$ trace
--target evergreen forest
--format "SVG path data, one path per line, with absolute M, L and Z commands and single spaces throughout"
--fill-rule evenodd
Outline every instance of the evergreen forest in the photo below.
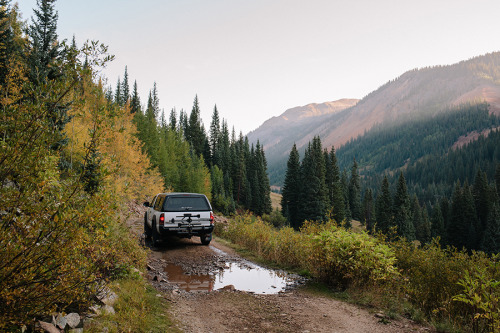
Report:
M 295 145 L 290 153 L 283 189 L 283 213 L 294 228 L 299 228 L 307 217 L 298 212 L 290 211 L 290 207 L 297 207 L 296 201 L 310 207 L 315 206 L 314 220 L 326 220 L 326 214 L 349 228 L 350 217 L 362 222 L 371 233 L 381 232 L 390 237 L 403 237 L 410 241 L 417 240 L 422 244 L 428 243 L 434 238 L 438 238 L 441 244 L 493 253 L 500 252 L 500 223 L 498 217 L 500 178 L 500 118 L 489 113 L 489 107 L 485 102 L 452 108 L 431 118 L 404 121 L 388 126 L 378 126 L 336 150 L 324 151 L 323 158 L 317 158 L 314 163 L 321 172 L 311 172 L 311 150 L 321 150 L 320 138 L 316 137 L 306 150 L 301 164 Z M 456 144 L 460 139 L 465 140 L 463 145 Z M 306 179 L 315 174 L 314 180 Z M 300 194 L 292 194 L 292 188 Z M 314 199 L 307 193 L 315 193 Z M 470 135 L 473 139 L 467 140 Z
M 155 84 L 149 93 L 146 105 L 142 107 L 137 91 L 136 80 L 131 91 L 129 87 L 127 67 L 123 79 L 118 79 L 114 94 L 111 88 L 107 88 L 106 95 L 109 103 L 129 108 L 137 128 L 137 136 L 143 144 L 143 151 L 149 158 L 153 166 L 158 169 L 163 178 L 164 188 L 170 191 L 203 193 L 210 198 L 214 209 L 226 214 L 234 213 L 238 209 L 247 210 L 262 215 L 271 212 L 270 188 L 265 154 L 259 142 L 254 146 L 249 144 L 248 138 L 241 133 L 237 137 L 234 127 L 230 130 L 226 120 L 220 119 L 218 109 L 214 106 L 210 127 L 207 133 L 200 115 L 198 96 L 194 97 L 193 106 L 190 113 L 181 109 L 178 115 L 175 108 L 171 110 L 168 119 L 165 113 L 159 106 L 158 92 Z

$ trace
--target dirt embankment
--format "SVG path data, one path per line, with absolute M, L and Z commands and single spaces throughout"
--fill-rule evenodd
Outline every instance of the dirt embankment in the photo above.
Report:
M 160 247 L 150 247 L 148 255 L 148 278 L 162 296 L 171 302 L 171 312 L 179 327 L 186 332 L 373 332 L 426 332 L 431 330 L 416 324 L 409 320 L 404 319 L 384 324 L 379 315 L 346 303 L 329 298 L 312 295 L 304 291 L 295 282 L 276 293 L 259 294 L 240 290 L 234 285 L 225 285 L 221 281 L 223 273 L 237 268 L 233 265 L 245 266 L 249 272 L 258 268 L 237 255 L 233 250 L 214 240 L 209 246 L 203 246 L 196 236 L 189 240 L 169 239 Z M 142 217 L 129 220 L 133 231 L 140 232 L 143 221 Z M 245 280 L 246 276 L 241 276 L 239 280 Z

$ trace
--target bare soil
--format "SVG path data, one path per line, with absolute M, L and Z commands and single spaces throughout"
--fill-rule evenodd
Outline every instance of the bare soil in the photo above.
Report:
M 186 332 L 372 332 L 426 332 L 432 330 L 405 319 L 384 321 L 379 314 L 330 298 L 311 294 L 298 287 L 287 289 L 276 294 L 257 294 L 236 290 L 232 284 L 215 291 L 210 286 L 211 280 L 200 277 L 215 273 L 226 266 L 228 262 L 245 261 L 236 252 L 214 239 L 209 246 L 203 246 L 197 236 L 190 239 L 168 239 L 161 246 L 153 247 L 147 242 L 143 243 L 149 246 L 147 278 L 163 297 L 171 303 L 171 315 L 180 329 Z M 129 218 L 129 224 L 136 235 L 144 242 L 142 233 L 143 218 Z M 181 283 L 191 284 L 189 291 Z M 179 274 L 182 280 L 186 282 L 179 283 Z

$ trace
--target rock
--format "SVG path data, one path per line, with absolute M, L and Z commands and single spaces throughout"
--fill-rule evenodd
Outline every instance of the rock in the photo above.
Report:
M 382 313 L 376 313 L 375 316 L 377 318 L 384 319 L 387 317 Z
M 150 271 L 153 270 L 153 267 L 148 264 L 147 264 L 146 268 L 148 268 L 146 269 Z
M 80 324 L 81 318 L 79 314 L 77 313 L 71 313 L 67 315 L 65 317 L 67 324 L 70 328 L 75 328 Z
M 71 329 L 67 332 L 72 333 L 83 333 L 84 331 L 84 329 L 82 328 L 75 328 Z
M 236 290 L 234 286 L 235 285 L 227 285 L 222 288 L 221 289 L 221 290 L 226 291 L 234 292 Z
M 102 309 L 104 313 L 104 314 L 108 314 L 113 315 L 115 314 L 115 310 L 112 306 L 108 305 L 104 305 Z
M 88 308 L 95 314 L 98 315 L 102 314 L 101 313 L 101 307 L 98 305 L 94 305 Z
M 108 289 L 105 293 L 100 296 L 102 296 L 100 299 L 101 302 L 106 305 L 113 306 L 116 302 L 118 298 L 118 295 L 112 291 Z
M 86 317 L 82 320 L 83 322 L 83 328 L 86 329 L 89 327 L 94 320 L 94 318 L 90 317 Z
M 55 326 L 59 327 L 60 329 L 64 330 L 67 324 L 67 321 L 65 317 L 60 313 L 59 312 L 55 318 Z
M 61 331 L 57 328 L 53 324 L 41 321 L 39 321 L 40 327 L 45 331 L 43 332 L 54 333 L 61 333 Z

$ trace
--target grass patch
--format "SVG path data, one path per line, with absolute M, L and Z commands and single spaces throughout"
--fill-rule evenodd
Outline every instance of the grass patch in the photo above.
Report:
M 111 288 L 120 296 L 114 306 L 115 314 L 104 314 L 95 318 L 85 330 L 87 332 L 158 332 L 181 332 L 170 318 L 168 313 L 169 305 L 164 298 L 156 296 L 159 293 L 143 279 L 125 278 L 112 283 Z

